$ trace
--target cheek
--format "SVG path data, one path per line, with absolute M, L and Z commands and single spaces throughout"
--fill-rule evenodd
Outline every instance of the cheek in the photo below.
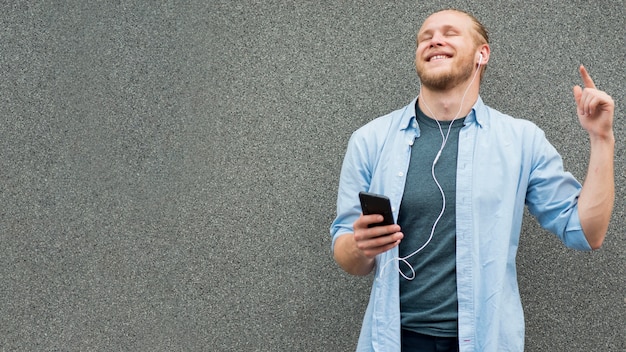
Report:
M 415 62 L 417 63 L 421 61 L 421 59 L 424 55 L 424 50 L 418 47 L 415 51 Z
M 422 55 L 427 48 L 427 45 L 423 44 L 418 44 L 416 48 L 415 54 L 417 58 L 418 57 L 422 56 Z

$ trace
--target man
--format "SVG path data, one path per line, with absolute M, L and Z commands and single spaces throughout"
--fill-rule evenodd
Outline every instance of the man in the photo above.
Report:
M 487 31 L 472 15 L 456 10 L 443 10 L 428 17 L 417 34 L 416 69 L 422 85 L 418 97 L 406 107 L 374 120 L 353 133 L 349 142 L 340 177 L 336 218 L 331 226 L 334 258 L 349 274 L 366 275 L 375 270 L 375 277 L 358 344 L 357 351 L 523 351 L 524 323 L 515 270 L 515 258 L 525 204 L 543 227 L 557 235 L 566 246 L 581 250 L 597 249 L 601 246 L 607 230 L 614 199 L 614 179 L 613 172 L 614 140 L 612 126 L 614 102 L 607 94 L 596 89 L 587 71 L 580 67 L 584 88 L 574 87 L 573 93 L 580 123 L 589 134 L 591 149 L 588 171 L 583 187 L 562 168 L 562 160 L 539 128 L 530 122 L 505 115 L 485 105 L 479 96 L 480 78 L 490 56 Z M 389 196 L 397 225 L 367 227 L 383 220 L 381 215 L 362 215 L 358 195 L 361 190 Z

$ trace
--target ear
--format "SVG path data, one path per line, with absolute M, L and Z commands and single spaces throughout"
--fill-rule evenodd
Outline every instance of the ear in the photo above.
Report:
M 476 64 L 479 65 L 483 66 L 487 64 L 489 60 L 490 54 L 490 48 L 488 44 L 483 44 L 481 45 L 480 45 L 478 49 L 479 49 L 477 53 Z

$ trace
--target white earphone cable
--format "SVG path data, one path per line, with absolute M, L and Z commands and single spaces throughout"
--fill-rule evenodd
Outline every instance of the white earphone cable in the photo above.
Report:
M 452 125 L 459 116 L 462 110 L 465 97 L 476 77 L 479 71 L 482 61 L 482 53 L 476 70 L 462 97 L 458 112 L 450 123 L 446 134 L 444 135 L 441 125 L 436 116 L 427 104 L 422 94 L 421 83 L 420 86 L 420 92 L 418 96 L 437 123 L 442 139 L 442 144 L 435 158 L 431 167 L 431 175 L 441 194 L 442 198 L 442 208 L 431 229 L 429 237 L 423 245 L 407 256 L 401 257 L 395 257 L 386 262 L 381 268 L 379 276 L 383 274 L 387 265 L 394 261 L 402 262 L 408 266 L 411 271 L 411 276 L 405 275 L 399 265 L 397 269 L 401 276 L 410 281 L 416 278 L 416 274 L 414 268 L 408 261 L 408 259 L 420 252 L 431 242 L 437 225 L 444 213 L 446 208 L 446 201 L 445 194 L 435 175 L 435 166 L 438 160 L 441 155 L 450 135 Z

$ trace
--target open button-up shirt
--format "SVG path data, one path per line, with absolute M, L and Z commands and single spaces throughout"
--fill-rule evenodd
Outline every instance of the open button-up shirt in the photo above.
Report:
M 538 220 L 542 227 L 557 235 L 566 246 L 580 250 L 591 250 L 580 225 L 577 203 L 581 185 L 570 173 L 564 171 L 560 155 L 547 140 L 542 130 L 529 121 L 510 117 L 485 105 L 480 96 L 465 120 L 459 136 L 458 158 L 456 180 L 456 261 L 459 345 L 462 352 L 477 351 L 484 352 L 523 351 L 524 337 L 524 321 L 516 274 L 515 260 L 525 205 Z M 403 194 L 412 144 L 421 134 L 415 116 L 415 99 L 408 106 L 372 121 L 354 132 L 349 141 L 341 172 L 337 204 L 337 216 L 330 229 L 334 241 L 338 236 L 353 232 L 353 224 L 361 212 L 358 195 L 360 190 L 383 194 L 390 198 L 396 219 Z M 399 279 L 397 247 L 376 257 L 376 271 L 369 302 L 362 325 L 357 351 L 400 351 Z

